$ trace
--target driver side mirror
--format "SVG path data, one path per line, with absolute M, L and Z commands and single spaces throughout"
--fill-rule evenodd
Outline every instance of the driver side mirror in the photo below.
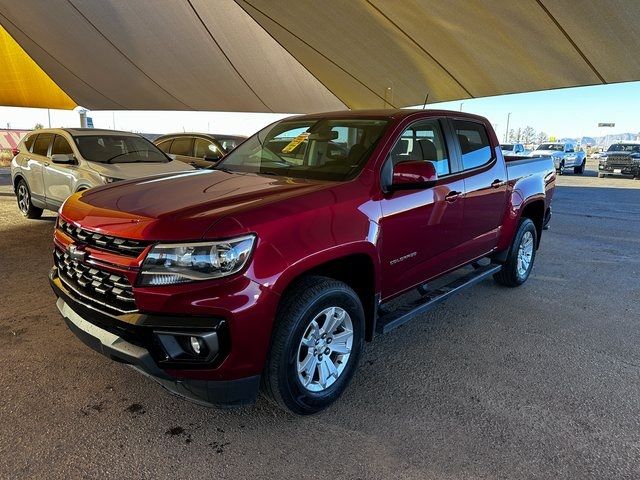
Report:
M 392 180 L 390 188 L 392 191 L 399 190 L 422 189 L 430 188 L 436 185 L 438 178 L 434 163 L 430 161 L 404 161 L 396 164 L 393 168 Z
M 71 154 L 55 154 L 51 156 L 51 161 L 56 164 L 63 164 L 72 165 L 76 163 L 75 157 Z

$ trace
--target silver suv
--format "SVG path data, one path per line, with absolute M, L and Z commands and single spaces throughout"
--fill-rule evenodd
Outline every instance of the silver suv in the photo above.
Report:
M 171 159 L 148 140 L 139 135 L 128 132 L 90 129 L 43 129 L 32 132 L 24 137 L 18 146 L 18 153 L 11 162 L 12 179 L 20 210 L 27 218 L 40 218 L 44 209 L 57 210 L 68 196 L 78 191 L 121 180 L 192 170 L 190 165 Z

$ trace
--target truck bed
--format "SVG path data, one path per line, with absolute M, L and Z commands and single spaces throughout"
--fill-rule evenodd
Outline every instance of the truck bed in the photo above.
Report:
M 508 178 L 511 180 L 532 175 L 539 175 L 543 172 L 545 177 L 555 171 L 553 160 L 549 157 L 533 157 L 511 156 L 504 156 L 507 168 Z

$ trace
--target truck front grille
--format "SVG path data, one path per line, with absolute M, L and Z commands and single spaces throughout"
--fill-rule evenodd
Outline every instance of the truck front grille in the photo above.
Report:
M 137 311 L 133 294 L 132 286 L 126 277 L 103 270 L 94 266 L 79 262 L 70 258 L 69 254 L 56 248 L 54 254 L 54 262 L 57 268 L 60 279 L 72 290 L 81 297 L 80 300 L 90 303 L 100 309 L 118 313 L 132 313 Z
M 58 228 L 75 240 L 88 245 L 92 247 L 131 257 L 138 257 L 144 250 L 147 246 L 149 242 L 114 237 L 90 231 L 74 225 L 59 218 L 58 221 Z
M 629 166 L 634 164 L 633 160 L 630 156 L 616 155 L 609 155 L 606 160 L 607 165 L 612 166 Z

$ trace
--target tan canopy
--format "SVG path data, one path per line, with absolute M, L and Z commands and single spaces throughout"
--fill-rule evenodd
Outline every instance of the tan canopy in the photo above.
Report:
M 640 0 L 329 0 L 98 0 L 0 0 L 0 23 L 34 62 L 30 66 L 62 89 L 57 96 L 29 76 L 15 74 L 0 81 L 0 102 L 11 105 L 60 107 L 60 93 L 68 95 L 77 104 L 92 109 L 154 109 L 277 112 L 309 112 L 346 108 L 402 107 L 434 102 L 574 86 L 640 80 Z M 2 72 L 12 61 L 0 48 Z

